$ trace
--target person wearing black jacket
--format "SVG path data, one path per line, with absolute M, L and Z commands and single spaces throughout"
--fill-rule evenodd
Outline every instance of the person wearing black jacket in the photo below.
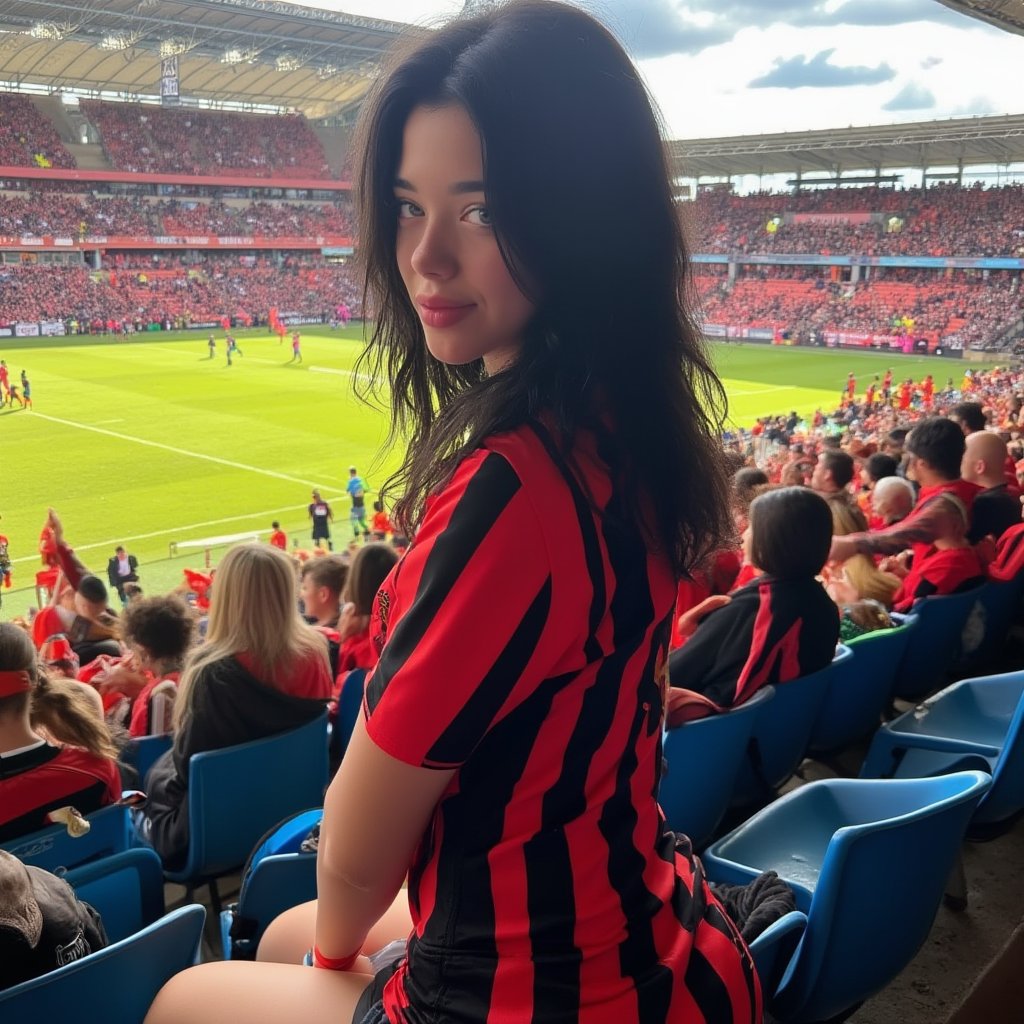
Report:
M 143 781 L 148 800 L 137 828 L 171 870 L 184 862 L 189 840 L 187 801 L 189 759 L 196 753 L 229 747 L 295 729 L 323 712 L 332 692 L 326 639 L 302 621 L 297 612 L 295 575 L 287 555 L 269 545 L 245 544 L 231 549 L 219 565 L 212 597 L 206 643 L 191 655 L 183 673 L 175 706 L 176 729 L 173 747 L 154 764 Z

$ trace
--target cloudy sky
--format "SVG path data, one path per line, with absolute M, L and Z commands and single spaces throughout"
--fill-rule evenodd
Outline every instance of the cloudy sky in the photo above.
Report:
M 671 138 L 688 138 L 889 123 L 960 116 L 1021 112 L 1020 68 L 1024 59 L 1024 39 L 955 13 L 934 0 L 574 0 L 600 17 L 618 36 L 637 61 L 663 113 Z M 304 0 L 307 5 L 428 25 L 462 9 L 462 0 Z

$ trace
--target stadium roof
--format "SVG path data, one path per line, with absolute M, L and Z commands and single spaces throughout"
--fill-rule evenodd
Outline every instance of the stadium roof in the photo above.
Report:
M 958 12 L 983 20 L 1000 28 L 1020 34 L 1024 34 L 1024 4 L 1019 0 L 939 0 L 937 1 Z
M 674 176 L 678 178 L 712 177 L 788 173 L 812 174 L 824 172 L 835 174 L 853 170 L 986 165 L 1024 162 L 1024 114 L 993 117 L 976 117 L 893 125 L 707 139 L 677 140 L 667 143 Z
M 0 79 L 16 83 L 154 96 L 159 92 L 161 55 L 178 54 L 181 97 L 295 108 L 312 118 L 354 110 L 365 95 L 383 53 L 407 26 L 395 22 L 326 11 L 273 0 L 0 0 Z

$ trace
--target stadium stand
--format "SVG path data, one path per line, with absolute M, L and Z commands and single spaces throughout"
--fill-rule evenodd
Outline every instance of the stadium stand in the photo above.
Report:
M 36 166 L 42 168 L 75 168 L 75 161 L 63 145 L 54 126 L 39 113 L 27 95 L 0 93 L 0 166 Z

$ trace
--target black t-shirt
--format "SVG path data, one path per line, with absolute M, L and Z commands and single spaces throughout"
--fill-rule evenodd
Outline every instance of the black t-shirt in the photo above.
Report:
M 1019 501 L 1010 494 L 1005 483 L 979 492 L 974 499 L 971 510 L 971 526 L 968 536 L 969 541 L 974 544 L 990 534 L 998 540 L 1007 529 L 1021 521 L 1021 506 Z

